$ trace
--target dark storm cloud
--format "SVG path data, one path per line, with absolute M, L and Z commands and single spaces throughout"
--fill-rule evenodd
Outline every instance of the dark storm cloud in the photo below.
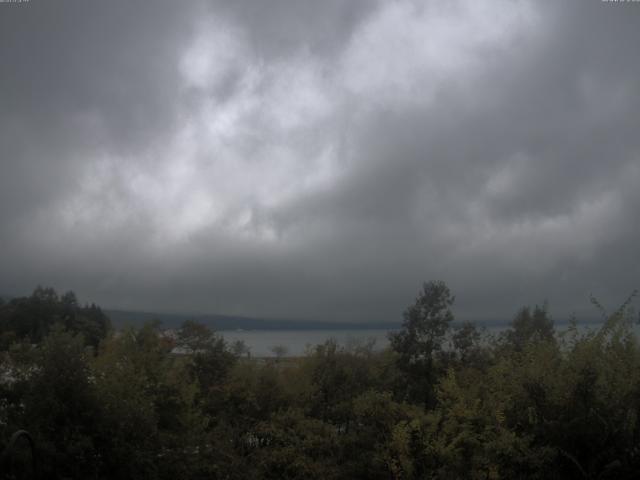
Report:
M 3 111 L 9 111 L 18 116 L 29 116 L 30 121 L 41 120 L 33 127 L 38 128 L 51 121 L 63 119 L 61 113 L 97 112 L 117 141 L 130 139 L 146 132 L 146 128 L 158 127 L 153 123 L 171 116 L 173 104 L 166 95 L 176 88 L 175 57 L 190 24 L 185 17 L 188 11 L 174 2 L 156 2 L 152 5 L 140 2 L 112 2 L 108 5 L 98 2 L 65 1 L 61 2 L 36 2 L 29 6 L 7 7 L 0 18 L 2 25 L 2 58 L 4 66 L 1 82 Z
M 184 28 L 190 26 L 185 17 L 185 9 L 174 2 L 157 2 L 153 5 L 139 2 L 84 2 L 80 1 L 46 2 L 35 1 L 28 5 L 4 5 L 0 17 L 0 58 L 2 62 L 0 81 L 0 135 L 4 172 L 0 180 L 2 199 L 0 214 L 6 220 L 29 213 L 31 207 L 38 208 L 74 185 L 78 171 L 96 149 L 120 150 L 133 148 L 158 135 L 173 122 L 175 103 L 170 100 L 177 85 L 175 60 Z
M 109 306 L 181 311 L 222 312 L 247 315 L 368 321 L 395 320 L 425 279 L 445 278 L 457 294 L 459 315 L 469 318 L 506 317 L 522 304 L 548 299 L 559 316 L 582 310 L 591 291 L 612 305 L 637 286 L 640 265 L 634 250 L 639 237 L 640 121 L 640 67 L 636 52 L 640 11 L 634 4 L 568 2 L 554 5 L 523 2 L 282 2 L 141 3 L 53 2 L 2 6 L 0 18 L 2 176 L 0 180 L 1 291 L 22 292 L 39 282 L 76 290 L 82 296 Z
M 331 55 L 347 42 L 357 25 L 375 11 L 380 2 L 376 0 L 357 0 L 346 2 L 339 0 L 329 0 L 322 2 L 299 2 L 288 0 L 276 0 L 272 2 L 258 2 L 250 0 L 239 0 L 234 2 L 224 1 L 212 1 L 212 13 L 225 15 L 245 26 L 251 38 L 251 46 L 267 57 L 277 57 L 293 53 L 302 47 L 320 55 Z

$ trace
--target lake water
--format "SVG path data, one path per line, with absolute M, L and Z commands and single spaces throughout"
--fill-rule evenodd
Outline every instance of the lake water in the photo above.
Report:
M 374 349 L 378 350 L 385 348 L 388 344 L 387 334 L 390 330 L 376 329 L 359 329 L 355 330 L 228 330 L 219 332 L 229 344 L 241 339 L 249 347 L 252 356 L 261 357 L 271 357 L 275 356 L 271 349 L 275 346 L 284 346 L 287 350 L 286 356 L 303 356 L 308 346 L 313 346 L 324 343 L 328 339 L 333 338 L 341 345 L 346 346 L 358 342 L 367 342 L 371 340 L 375 340 Z
M 372 329 L 332 330 L 325 329 L 321 330 L 222 330 L 218 332 L 224 337 L 227 342 L 232 343 L 238 340 L 242 340 L 250 350 L 252 356 L 261 357 L 274 357 L 275 355 L 271 349 L 275 346 L 284 346 L 286 350 L 286 356 L 299 356 L 304 355 L 308 347 L 320 344 L 331 338 L 335 339 L 339 345 L 347 346 L 356 342 L 367 342 L 371 340 L 375 341 L 374 350 L 381 350 L 389 345 L 387 334 L 393 330 L 381 329 Z M 506 328 L 505 324 L 501 326 L 485 326 L 485 334 L 496 335 Z M 578 327 L 584 332 L 593 329 L 597 329 L 599 325 L 593 324 L 583 324 Z M 567 324 L 558 324 L 555 331 L 561 331 L 567 328 Z M 640 334 L 637 325 L 635 334 Z

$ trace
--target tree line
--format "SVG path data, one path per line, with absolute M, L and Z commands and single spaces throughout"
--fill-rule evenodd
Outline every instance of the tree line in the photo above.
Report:
M 115 332 L 98 306 L 79 305 L 75 295 L 38 287 L 31 296 L 0 303 L 0 450 L 16 430 L 27 429 L 36 445 L 38 475 L 42 478 L 127 479 L 483 479 L 542 478 L 611 479 L 636 478 L 640 467 L 640 346 L 634 330 L 630 300 L 608 316 L 598 329 L 580 330 L 575 323 L 558 332 L 546 306 L 522 307 L 504 332 L 492 336 L 471 323 L 456 325 L 452 309 L 455 299 L 445 282 L 425 282 L 415 302 L 404 311 L 402 328 L 389 334 L 390 346 L 381 352 L 366 342 L 345 347 L 331 340 L 313 347 L 301 358 L 262 359 L 246 358 L 240 345 L 229 346 L 223 338 L 202 324 L 187 320 L 173 337 L 164 335 L 158 322 Z M 27 459 L 3 459 L 2 473 L 6 479 L 30 474 Z

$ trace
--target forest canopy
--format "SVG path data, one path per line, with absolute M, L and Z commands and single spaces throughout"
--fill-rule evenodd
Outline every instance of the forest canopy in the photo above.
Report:
M 490 335 L 472 323 L 454 323 L 454 296 L 444 282 L 426 282 L 405 313 L 401 329 L 390 333 L 390 347 L 378 351 L 370 344 L 343 346 L 332 340 L 312 347 L 304 357 L 250 358 L 242 345 L 230 345 L 209 327 L 189 320 L 170 336 L 157 321 L 115 332 L 97 305 L 80 305 L 72 291 L 59 296 L 53 289 L 38 287 L 31 296 L 0 303 L 0 449 L 8 446 L 12 434 L 22 428 L 30 433 L 36 446 L 39 478 L 154 479 L 347 479 L 390 479 L 635 478 L 640 470 L 640 348 L 635 331 L 631 298 L 593 330 L 583 329 L 575 322 L 559 331 L 546 305 L 521 308 L 503 333 Z M 30 462 L 5 451 L 1 473 L 7 478 L 30 474 Z

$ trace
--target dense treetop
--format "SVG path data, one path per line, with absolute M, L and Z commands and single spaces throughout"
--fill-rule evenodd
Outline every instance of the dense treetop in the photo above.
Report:
M 67 331 L 76 334 L 81 334 L 87 344 L 96 347 L 101 340 L 105 338 L 110 328 L 110 323 L 108 318 L 96 304 L 84 305 L 79 304 L 75 294 L 71 291 L 60 295 L 52 288 L 46 288 L 38 286 L 30 296 L 11 299 L 7 302 L 0 302 L 0 346 L 6 347 L 14 341 L 27 341 L 31 343 L 40 343 L 50 332 L 54 325 L 59 324 Z
M 51 289 L 38 288 L 31 297 L 11 300 L 0 306 L 3 344 L 0 353 L 0 447 L 6 445 L 12 432 L 26 428 L 36 440 L 40 478 L 153 479 L 462 479 L 565 478 L 636 479 L 640 464 L 640 345 L 634 332 L 629 301 L 609 316 L 599 329 L 586 330 L 574 325 L 557 332 L 547 306 L 520 309 L 507 331 L 492 337 L 472 324 L 453 324 L 454 297 L 443 282 L 427 282 L 405 312 L 403 329 L 390 335 L 390 348 L 378 352 L 369 343 L 344 347 L 331 340 L 312 348 L 301 358 L 250 359 L 244 345 L 229 346 L 220 335 L 195 322 L 187 322 L 171 336 L 153 321 L 140 328 L 113 332 L 97 306 L 80 307 L 73 294 L 58 295 Z M 15 452 L 3 459 L 5 479 L 28 472 L 29 462 Z

